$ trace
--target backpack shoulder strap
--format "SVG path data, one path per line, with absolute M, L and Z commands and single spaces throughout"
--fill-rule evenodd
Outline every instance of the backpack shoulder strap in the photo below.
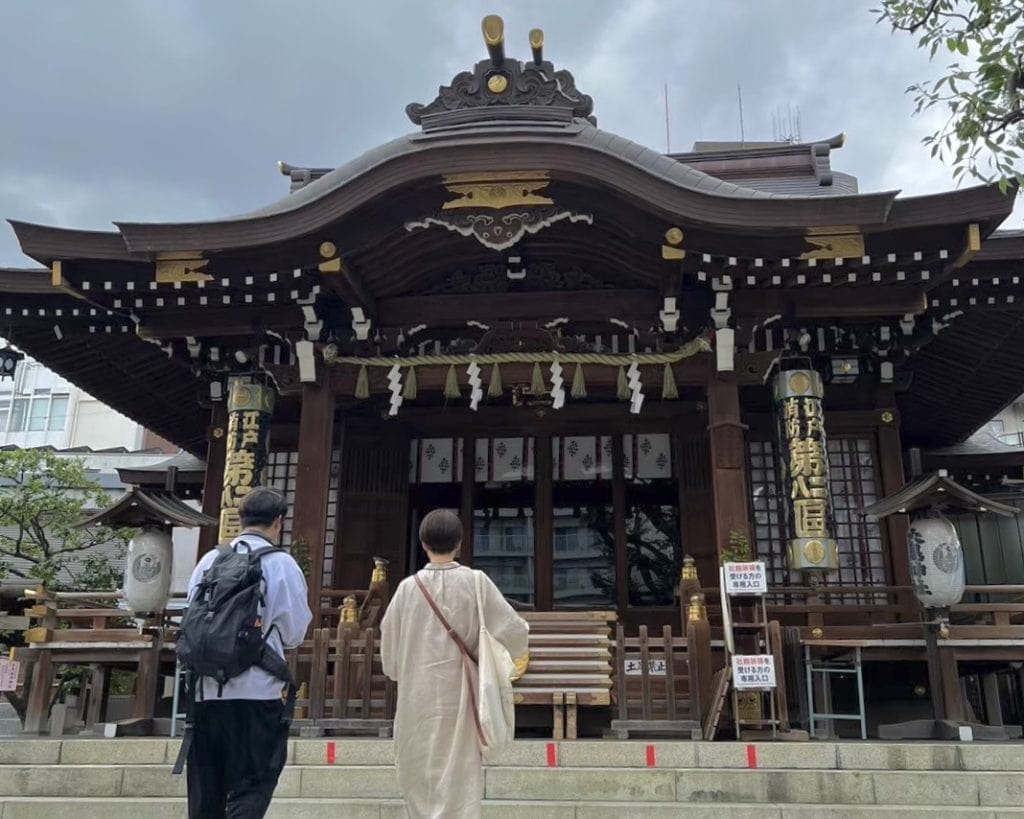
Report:
M 270 546 L 252 550 L 250 550 L 249 555 L 253 558 L 260 559 L 267 555 L 274 553 L 288 553 L 285 548 L 277 546 Z

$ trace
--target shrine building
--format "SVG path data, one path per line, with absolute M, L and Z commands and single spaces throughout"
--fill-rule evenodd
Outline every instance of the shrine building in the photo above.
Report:
M 666 154 L 600 129 L 596 103 L 546 53 L 541 32 L 531 31 L 525 61 L 508 55 L 500 18 L 486 18 L 486 58 L 407 109 L 411 131 L 331 169 L 279 164 L 291 191 L 238 217 L 174 224 L 121 221 L 103 233 L 10 220 L 22 248 L 40 267 L 0 270 L 0 336 L 91 394 L 206 463 L 205 471 L 177 485 L 221 523 L 202 532 L 199 554 L 238 533 L 237 503 L 254 484 L 280 485 L 292 503 L 287 538 L 306 563 L 317 627 L 336 626 L 342 598 L 385 569 L 391 587 L 425 562 L 415 536 L 422 515 L 439 506 L 458 511 L 466 528 L 461 560 L 486 572 L 523 612 L 606 612 L 629 633 L 685 628 L 689 616 L 708 616 L 716 667 L 727 645 L 718 569 L 725 560 L 764 561 L 767 577 L 766 616 L 782 629 L 791 706 L 805 686 L 803 649 L 858 648 L 871 722 L 901 722 L 913 715 L 996 724 L 976 703 L 994 673 L 1004 703 L 998 720 L 1022 719 L 1019 669 L 1024 650 L 1024 588 L 989 570 L 981 586 L 971 563 L 1002 547 L 981 539 L 971 548 L 961 597 L 930 612 L 920 578 L 946 564 L 954 586 L 965 554 L 959 545 L 925 569 L 906 544 L 916 496 L 880 508 L 913 481 L 962 479 L 963 442 L 1024 390 L 1024 231 L 1000 231 L 1015 201 L 993 184 L 922 196 L 860 191 L 856 179 L 834 168 L 844 136 L 806 143 L 698 143 L 691 152 Z M 954 522 L 993 511 L 969 491 L 948 512 Z M 1008 477 L 1020 477 L 1020 457 L 1001 463 Z M 714 668 L 705 664 L 701 685 L 706 701 Z

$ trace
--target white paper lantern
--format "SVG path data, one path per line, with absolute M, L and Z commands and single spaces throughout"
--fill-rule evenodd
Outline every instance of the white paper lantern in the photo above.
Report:
M 952 523 L 939 512 L 933 511 L 914 518 L 910 525 L 907 538 L 911 579 L 915 594 L 925 609 L 947 608 L 961 601 L 965 588 L 965 571 L 962 547 L 957 533 Z
M 164 609 L 169 596 L 172 570 L 172 539 L 170 533 L 154 528 L 145 528 L 130 541 L 125 569 L 124 596 L 127 606 L 132 613 L 138 616 L 161 613 Z

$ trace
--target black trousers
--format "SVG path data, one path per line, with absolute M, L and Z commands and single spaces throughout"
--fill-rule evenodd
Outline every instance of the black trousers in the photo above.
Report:
M 284 705 L 280 699 L 268 701 L 234 700 L 196 702 L 192 742 L 187 758 L 188 819 L 262 819 L 269 805 L 287 756 L 288 726 L 282 722 Z

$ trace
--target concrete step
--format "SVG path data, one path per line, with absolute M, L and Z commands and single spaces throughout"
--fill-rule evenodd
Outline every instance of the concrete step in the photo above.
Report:
M 775 770 L 700 769 L 543 768 L 497 767 L 485 770 L 485 794 L 488 799 L 514 801 L 592 801 L 630 803 L 698 803 L 819 804 L 899 806 L 1019 807 L 1024 804 L 1024 778 L 1014 772 Z M 0 766 L 0 798 L 29 797 L 104 798 L 138 797 L 151 798 L 185 797 L 185 777 L 173 777 L 167 765 L 11 765 Z M 283 772 L 276 794 L 282 798 L 332 799 L 398 799 L 399 793 L 393 766 L 314 766 L 292 765 Z
M 677 817 L 700 819 L 821 819 L 881 819 L 886 816 L 901 819 L 934 819 L 938 813 L 934 807 L 923 805 L 898 808 L 820 804 L 807 806 L 769 804 L 759 805 L 721 803 L 693 805 L 676 804 L 662 805 L 637 804 L 626 807 L 620 802 L 585 801 L 573 803 L 487 800 L 484 804 L 483 819 L 624 819 L 673 819 Z M 56 798 L 0 798 L 0 819 L 49 819 L 64 814 L 72 814 L 79 819 L 185 819 L 187 812 L 182 799 L 125 798 L 116 800 L 60 797 Z M 401 801 L 393 800 L 320 799 L 275 798 L 267 815 L 268 819 L 290 819 L 297 816 L 309 819 L 405 819 Z M 1024 808 L 999 809 L 950 807 L 941 810 L 941 816 L 998 819 L 1024 816 Z
M 551 743 L 531 740 L 517 742 L 488 767 L 549 767 L 552 753 L 557 768 L 625 768 L 718 769 L 884 771 L 1024 771 L 1024 743 L 971 744 L 849 742 L 845 743 L 714 743 L 671 741 L 630 741 L 588 740 Z M 47 765 L 128 764 L 167 765 L 176 757 L 180 740 L 159 739 L 17 739 L 0 741 L 0 764 Z M 377 766 L 394 764 L 394 747 L 390 740 L 341 738 L 290 741 L 289 764 L 307 766 Z
M 0 694 L 0 737 L 9 737 L 16 736 L 21 732 L 22 728 L 21 722 L 14 707 Z

